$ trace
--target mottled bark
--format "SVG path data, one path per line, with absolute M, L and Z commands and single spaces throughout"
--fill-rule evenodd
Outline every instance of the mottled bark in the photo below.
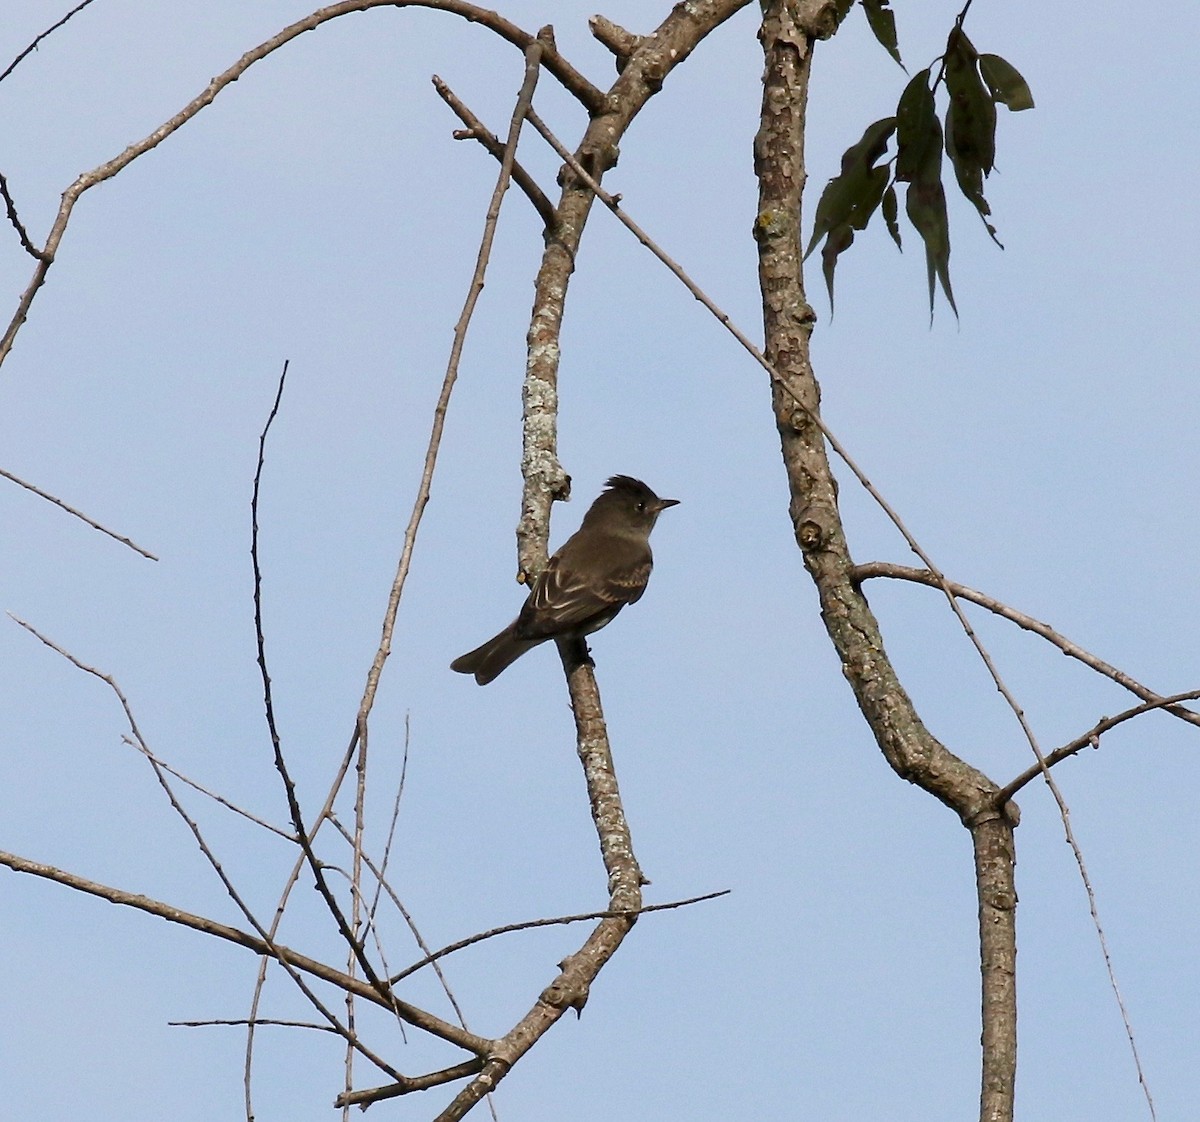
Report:
M 1013 825 L 994 810 L 998 785 L 942 745 L 924 725 L 889 661 L 877 621 L 859 589 L 838 508 L 836 485 L 819 425 L 820 391 L 810 363 L 809 342 L 815 319 L 804 292 L 800 235 L 801 198 L 806 178 L 804 151 L 808 86 L 814 43 L 834 31 L 833 5 L 820 0 L 792 3 L 773 0 L 765 4 L 761 36 L 765 60 L 761 125 L 755 141 L 754 159 L 760 188 L 755 226 L 764 317 L 766 355 L 779 377 L 771 382 L 772 401 L 790 493 L 790 516 L 805 565 L 817 588 L 822 618 L 858 704 L 886 760 L 898 775 L 924 789 L 955 811 L 972 833 L 975 847 L 980 916 L 984 1027 L 981 1118 L 991 1122 L 1011 1119 L 1015 1064 L 1015 905 Z

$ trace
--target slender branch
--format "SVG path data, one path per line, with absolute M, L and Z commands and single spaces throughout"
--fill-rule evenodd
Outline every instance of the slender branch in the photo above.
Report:
M 402 551 L 389 597 L 379 646 L 369 671 L 359 711 L 358 726 L 362 727 L 373 705 L 383 668 L 390 654 L 396 616 L 408 573 L 419 527 L 429 499 L 449 402 L 458 376 L 458 369 L 468 329 L 484 283 L 501 204 L 511 176 L 521 127 L 529 110 L 545 45 L 538 38 L 529 45 L 524 79 L 511 120 L 504 157 L 488 209 L 475 267 L 454 333 L 446 369 L 435 409 L 417 494 L 405 532 Z
M 118 534 L 51 494 L 1 468 L 0 476 L 35 494 L 39 497 L 57 506 L 88 525 L 150 560 L 157 561 L 158 557 L 138 545 L 128 538 Z
M 83 0 L 60 19 L 40 34 L 26 47 L 21 51 L 0 75 L 0 82 L 4 81 L 26 57 L 36 50 L 45 39 L 64 25 L 77 14 L 91 4 L 94 0 Z
M 1200 689 L 1166 697 L 1157 698 L 1126 710 L 1113 717 L 1103 718 L 1084 734 L 1045 755 L 1044 765 L 1047 769 L 1089 747 L 1098 748 L 1100 736 L 1125 722 L 1146 713 L 1161 710 L 1174 713 L 1179 702 L 1200 699 Z M 1035 763 L 1007 784 L 997 795 L 997 805 L 1001 806 L 1029 782 L 1043 773 L 1043 766 Z
M 7 852 L 0 851 L 0 864 L 18 872 L 38 876 L 111 903 L 128 907 L 247 949 L 257 954 L 293 967 L 343 990 L 350 989 L 358 996 L 390 1010 L 399 1005 L 407 1022 L 431 1034 L 479 1055 L 486 1055 L 491 1047 L 491 1041 L 467 1032 L 415 1006 L 382 997 L 372 986 L 279 943 L 254 936 L 244 931 L 142 895 L 129 892 L 92 881 L 72 873 Z
M 1172 704 L 1164 705 L 1162 697 L 1124 672 L 1100 659 L 1065 637 L 1049 625 L 1015 609 L 985 594 L 958 582 L 945 581 L 956 597 L 976 604 L 1045 639 L 1071 658 L 1075 659 L 1156 707 L 1162 707 L 1170 714 L 1200 727 L 1200 713 Z M 939 577 L 929 571 L 886 562 L 872 562 L 854 566 L 854 578 L 858 581 L 882 577 L 898 579 L 937 588 L 942 587 Z
M 7 215 L 11 224 L 17 232 L 20 243 L 25 250 L 39 262 L 45 260 L 43 252 L 33 245 L 23 224 L 18 215 L 15 202 L 11 195 L 7 178 L 0 172 L 0 193 L 3 197 Z
M 559 345 L 563 311 L 574 261 L 595 196 L 593 188 L 580 174 L 564 174 L 553 239 L 546 248 L 535 284 L 534 308 L 527 336 L 527 366 L 523 388 L 522 474 L 525 483 L 517 532 L 518 570 L 522 581 L 529 582 L 546 563 L 551 505 L 570 498 L 570 478 L 559 463 L 557 452 L 557 422 Z M 648 100 L 661 89 L 666 78 L 712 30 L 746 6 L 749 0 L 699 0 L 676 8 L 653 33 L 645 37 L 607 94 L 607 111 L 591 121 L 570 165 L 584 167 L 595 183 L 616 163 L 620 139 Z
M 560 962 L 560 972 L 527 1013 L 499 1042 L 479 1073 L 438 1116 L 436 1122 L 456 1122 L 497 1085 L 516 1063 L 569 1008 L 582 1009 L 592 982 L 629 932 L 641 903 L 641 874 L 634 856 L 616 782 L 595 679 L 590 667 L 573 660 L 563 651 L 579 751 L 608 879 L 611 909 L 622 914 L 602 919 L 578 952 Z M 577 176 L 564 174 L 553 237 L 548 240 L 536 281 L 533 311 L 527 336 L 527 366 L 522 388 L 522 507 L 517 533 L 519 572 L 528 581 L 546 564 L 551 503 L 569 496 L 569 480 L 557 456 L 557 385 L 561 327 L 569 281 L 594 194 Z M 616 162 L 619 141 L 632 120 L 669 75 L 710 32 L 743 7 L 748 0 L 695 0 L 677 5 L 631 57 L 607 96 L 605 113 L 592 118 L 575 156 L 597 179 Z
M 233 803 L 224 797 L 192 779 L 165 761 L 141 742 L 125 734 L 121 739 L 140 753 L 156 768 L 174 777 L 188 787 L 265 830 L 292 844 L 298 844 L 295 836 Z
M 481 942 L 501 935 L 540 927 L 569 924 L 606 918 L 619 918 L 631 914 L 625 911 L 604 910 L 587 913 L 517 922 L 500 926 L 471 936 L 447 945 L 435 952 L 427 952 L 425 957 L 388 979 L 390 985 L 394 985 L 428 965 L 436 964 L 437 960 Z M 729 894 L 732 890 L 726 889 L 667 903 L 641 906 L 638 915 L 667 910 L 672 910 L 715 899 Z
M 75 204 L 87 190 L 112 177 L 167 138 L 214 101 L 221 92 L 236 81 L 254 64 L 303 34 L 343 15 L 384 7 L 424 7 L 452 14 L 484 27 L 524 52 L 536 38 L 491 10 L 460 0 L 344 0 L 319 9 L 290 25 L 240 57 L 233 65 L 211 80 L 206 88 L 182 109 L 141 140 L 130 145 L 117 156 L 78 177 L 62 194 L 62 201 L 29 284 L 23 293 L 8 327 L 0 340 L 0 366 L 4 361 L 53 262 Z M 606 111 L 605 95 L 565 61 L 551 42 L 544 45 L 543 66 L 594 115 Z
M 439 76 L 433 75 L 432 82 L 437 93 L 467 127 L 454 133 L 454 139 L 475 139 L 498 160 L 503 161 L 506 147 L 458 97 Z M 538 212 L 547 231 L 552 230 L 555 219 L 554 207 L 533 178 L 519 162 L 514 159 L 512 169 L 513 182 L 523 191 Z
M 285 361 L 278 384 L 276 396 L 259 439 L 259 449 L 251 501 L 251 553 L 256 651 L 256 658 L 262 684 L 264 712 L 272 747 L 275 765 L 282 780 L 291 818 L 301 849 L 313 875 L 315 884 L 348 947 L 357 958 L 368 981 L 386 996 L 386 989 L 345 917 L 328 884 L 321 863 L 316 856 L 306 830 L 294 783 L 286 763 L 274 711 L 273 693 L 266 655 L 262 603 L 262 575 L 259 557 L 259 531 L 258 512 L 267 437 L 278 413 L 284 391 L 289 363 Z
M 331 1026 L 319 1023 L 266 1018 L 260 1018 L 252 1022 L 256 1025 L 297 1028 L 329 1033 L 338 1035 Z M 169 1027 L 219 1027 L 228 1026 L 239 1027 L 249 1025 L 250 1021 L 245 1018 L 236 1018 L 232 1019 L 218 1019 L 195 1021 L 167 1021 Z
M 345 1108 L 356 1105 L 363 1109 L 376 1102 L 431 1088 L 474 1075 L 482 1068 L 482 1060 L 475 1059 L 423 1076 L 408 1078 L 399 1083 L 342 1094 L 334 1102 L 334 1107 Z

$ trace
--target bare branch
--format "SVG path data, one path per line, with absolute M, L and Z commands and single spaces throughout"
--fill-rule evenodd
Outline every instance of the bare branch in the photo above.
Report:
M 252 1022 L 256 1025 L 296 1028 L 336 1034 L 336 1030 L 325 1024 L 267 1018 L 260 1018 Z M 196 1021 L 167 1021 L 169 1027 L 217 1027 L 228 1026 L 241 1027 L 251 1023 L 247 1018 L 236 1018 L 234 1019 L 216 1019 Z
M 284 755 L 274 711 L 273 694 L 266 656 L 262 606 L 262 575 L 258 552 L 259 534 L 258 512 L 267 437 L 278 413 L 284 391 L 289 364 L 285 360 L 279 381 L 276 396 L 259 439 L 259 449 L 251 501 L 251 551 L 256 652 L 263 692 L 264 713 L 271 741 L 275 765 L 282 780 L 291 818 L 301 849 L 313 875 L 315 884 L 347 945 L 358 960 L 368 981 L 386 997 L 386 990 L 360 942 L 354 934 L 328 884 L 321 864 L 317 859 L 304 824 L 304 819 Z
M 523 921 L 500 926 L 471 936 L 450 944 L 432 953 L 389 978 L 389 984 L 395 984 L 440 959 L 483 941 L 505 934 L 547 926 L 563 925 L 606 918 L 618 918 L 631 915 L 625 911 L 605 910 L 574 915 Z M 676 909 L 719 898 L 729 894 L 732 890 L 726 889 L 667 903 L 647 905 L 640 908 L 637 915 Z
M 631 33 L 611 20 L 601 15 L 595 15 L 588 20 L 589 27 L 594 37 L 614 55 L 617 70 L 620 74 L 627 64 L 629 57 L 636 51 L 643 41 L 643 37 Z
M 421 1077 L 411 1077 L 399 1083 L 342 1094 L 334 1102 L 335 1107 L 342 1108 L 356 1105 L 363 1109 L 373 1103 L 441 1085 L 474 1075 L 482 1068 L 482 1060 L 471 1060 Z
M 1093 655 L 1062 635 L 1049 625 L 1015 609 L 977 590 L 953 581 L 945 581 L 956 597 L 972 602 L 1047 640 L 1068 656 L 1077 660 L 1146 701 L 1194 725 L 1200 725 L 1200 714 L 1174 704 L 1164 705 L 1162 697 L 1124 672 Z M 873 562 L 854 566 L 853 577 L 859 581 L 883 577 L 898 579 L 937 588 L 942 587 L 938 576 L 928 571 L 886 562 Z
M 117 156 L 78 177 L 62 194 L 62 201 L 30 283 L 21 296 L 13 317 L 0 342 L 0 366 L 5 360 L 56 255 L 75 204 L 85 191 L 112 177 L 167 138 L 214 101 L 223 90 L 239 79 L 251 66 L 299 36 L 341 16 L 380 7 L 425 7 L 453 14 L 484 27 L 524 51 L 537 39 L 495 12 L 463 0 L 344 0 L 318 10 L 290 25 L 240 57 L 233 65 L 211 80 L 203 92 L 140 141 L 131 144 Z M 559 55 L 551 40 L 543 44 L 543 65 L 593 114 L 603 113 L 606 107 L 605 96 Z
M 128 735 L 121 737 L 123 741 L 145 756 L 152 766 L 174 777 L 193 790 L 282 839 L 293 844 L 298 844 L 295 836 L 246 810 L 234 804 L 226 798 L 193 780 L 163 760 L 142 742 Z
M 1155 698 L 1109 718 L 1104 718 L 1085 733 L 1045 756 L 1044 765 L 1047 769 L 1089 747 L 1098 748 L 1100 736 L 1130 719 L 1161 709 L 1174 713 L 1179 702 L 1200 699 L 1200 689 L 1167 697 Z M 1001 806 L 1018 791 L 1044 772 L 1042 765 L 1034 764 L 1008 783 L 997 795 L 997 805 Z
M 4 81 L 28 55 L 35 51 L 46 38 L 64 25 L 77 14 L 91 4 L 94 0 L 83 0 L 60 19 L 40 34 L 25 48 L 21 51 L 0 75 L 0 82 Z
M 468 128 L 454 132 L 454 139 L 475 139 L 498 160 L 504 160 L 505 146 L 457 96 L 439 76 L 434 75 L 432 81 L 436 91 Z M 541 217 L 546 231 L 552 231 L 555 220 L 555 212 L 552 204 L 533 178 L 515 158 L 512 169 L 512 180 L 521 188 Z
M 88 525 L 150 560 L 158 561 L 158 557 L 136 544 L 128 538 L 108 529 L 85 514 L 45 491 L 1 468 L 0 476 L 30 491 L 39 497 L 57 506 Z
M 9 189 L 7 178 L 0 172 L 0 193 L 3 197 L 9 221 L 16 231 L 22 247 L 39 262 L 44 261 L 45 257 L 44 253 L 32 244 L 27 232 L 17 213 L 16 206 Z
M 69 872 L 13 854 L 0 851 L 0 864 L 18 872 L 38 876 L 111 903 L 129 907 L 248 949 L 255 953 L 293 967 L 343 990 L 350 990 L 358 996 L 390 1010 L 399 1005 L 406 1022 L 477 1055 L 488 1055 L 492 1041 L 467 1032 L 407 1003 L 383 998 L 375 989 L 364 982 L 280 944 L 257 937 L 241 930 L 147 897 L 98 883 Z

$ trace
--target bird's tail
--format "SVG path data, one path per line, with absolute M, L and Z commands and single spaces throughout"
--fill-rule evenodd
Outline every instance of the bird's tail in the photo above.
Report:
M 530 640 L 518 638 L 515 632 L 515 624 L 510 626 L 477 648 L 460 657 L 451 663 L 451 669 L 456 672 L 473 675 L 479 685 L 485 685 L 493 680 L 518 658 L 544 640 Z

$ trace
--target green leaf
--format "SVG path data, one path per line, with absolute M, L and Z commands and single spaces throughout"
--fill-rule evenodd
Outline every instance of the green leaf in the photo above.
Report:
M 903 250 L 898 220 L 898 203 L 894 183 L 886 188 L 882 201 L 882 213 L 889 233 L 899 250 Z
M 915 75 L 907 85 L 898 102 L 896 117 L 898 152 L 895 176 L 899 182 L 911 182 L 918 177 L 929 162 L 936 157 L 940 164 L 941 130 L 936 114 L 934 96 L 929 86 L 929 68 Z
M 979 59 L 979 67 L 995 102 L 1005 104 L 1009 110 L 1015 112 L 1033 108 L 1035 103 L 1028 85 L 1023 77 L 1013 66 L 1000 56 L 993 54 L 980 54 Z
M 854 230 L 848 225 L 843 225 L 830 232 L 822 251 L 822 269 L 829 297 L 831 318 L 834 312 L 834 274 L 838 256 L 852 244 L 854 239 Z
M 988 220 L 992 210 L 983 194 L 983 181 L 987 170 L 975 159 L 969 156 L 964 156 L 956 149 L 954 123 L 958 108 L 953 102 L 947 112 L 946 135 L 946 148 L 954 169 L 957 182 L 962 193 L 975 207 L 991 238 L 1002 249 L 1004 248 L 998 239 L 996 229 Z
M 956 168 L 961 164 L 976 165 L 986 177 L 994 166 L 996 117 L 995 104 L 977 69 L 978 54 L 965 34 L 957 27 L 950 33 L 944 58 L 946 84 L 951 107 L 947 114 L 946 136 L 948 153 L 952 153 Z
M 925 245 L 931 320 L 934 312 L 935 278 L 940 282 L 943 291 L 957 319 L 958 314 L 951 286 L 948 269 L 950 249 L 948 222 L 944 189 L 940 180 L 915 182 L 909 186 L 906 196 L 906 210 L 909 218 L 921 236 Z
M 978 54 L 966 35 L 957 25 L 949 35 L 944 57 L 946 85 L 949 98 L 945 128 L 945 148 L 954 168 L 956 180 L 964 196 L 974 205 L 991 237 L 1000 246 L 994 227 L 988 220 L 991 211 L 984 195 L 983 182 L 994 167 L 996 116 L 995 104 L 978 71 Z
M 828 182 L 817 205 L 812 234 L 804 255 L 806 260 L 821 238 L 844 226 L 864 229 L 871 215 L 878 206 L 888 179 L 886 166 L 874 167 L 875 163 L 884 153 L 895 126 L 895 118 L 884 118 L 869 125 L 858 142 L 846 150 L 842 158 L 840 174 Z
M 887 51 L 897 64 L 904 68 L 898 48 L 898 42 L 894 14 L 889 7 L 890 0 L 862 0 L 862 5 L 868 20 L 869 25 L 876 39 Z

